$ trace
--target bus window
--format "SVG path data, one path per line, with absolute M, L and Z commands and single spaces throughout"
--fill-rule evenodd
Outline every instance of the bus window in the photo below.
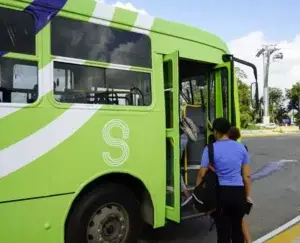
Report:
M 37 63 L 33 61 L 17 60 L 19 59 L 2 58 L 4 59 L 0 59 L 0 102 L 11 103 L 32 103 L 36 101 L 38 97 L 38 72 Z
M 151 92 L 151 77 L 150 73 L 139 72 L 115 69 L 96 67 L 73 64 L 57 62 L 54 62 L 54 92 L 55 98 L 58 102 L 69 103 L 98 104 L 131 105 L 129 106 L 150 106 L 152 101 Z
M 228 69 L 225 67 L 221 69 L 221 85 L 222 95 L 223 113 L 223 117 L 228 119 L 229 118 L 228 111 L 229 110 L 228 103 L 229 98 L 228 95 Z
M 209 74 L 208 91 L 208 118 L 211 123 L 216 117 L 216 105 L 215 100 L 216 102 L 215 95 L 216 95 L 215 90 L 215 76 L 213 72 Z
M 187 81 L 183 81 L 181 85 L 182 89 L 181 90 L 181 96 L 182 104 L 199 105 L 203 107 L 207 106 L 206 105 L 206 93 L 207 83 L 206 76 L 200 76 L 198 77 L 194 77 L 190 79 Z
M 5 52 L 13 52 L 18 53 L 35 55 L 35 22 L 33 16 L 25 12 L 18 11 L 0 7 L 0 30 L 1 34 L 0 43 L 0 56 Z
M 108 63 L 112 63 L 131 66 L 136 66 L 148 68 L 152 68 L 151 49 L 151 43 L 150 38 L 146 35 L 129 31 L 114 28 L 93 23 L 59 17 L 57 16 L 51 21 L 51 55 L 89 60 Z
M 0 30 L 1 34 L 0 43 L 0 103 L 32 103 L 36 101 L 38 97 L 38 63 L 33 61 L 28 61 L 3 57 L 6 53 L 11 52 L 32 55 L 36 54 L 35 47 L 35 21 L 32 15 L 24 12 L 0 7 Z
M 74 86 L 74 73 L 69 70 L 62 69 L 58 68 L 55 68 L 54 71 L 54 79 L 55 77 L 54 83 L 54 87 L 55 93 L 54 95 L 56 100 L 60 101 L 62 97 L 61 93 L 63 92 L 67 89 L 72 89 Z
M 188 104 L 193 104 L 192 97 L 192 92 L 191 85 L 190 81 L 183 81 L 181 84 L 181 88 L 180 97 L 181 105 Z

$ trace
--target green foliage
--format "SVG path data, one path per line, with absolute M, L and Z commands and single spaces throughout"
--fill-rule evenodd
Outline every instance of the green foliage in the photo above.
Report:
M 243 129 L 250 130 L 258 130 L 262 129 L 258 126 L 254 124 L 250 124 L 252 123 L 248 124 L 246 128 Z
M 274 105 L 278 105 L 279 106 L 282 102 L 284 97 L 283 96 L 283 92 L 280 88 L 270 87 L 269 88 L 269 103 Z
M 293 85 L 291 89 L 286 89 L 286 99 L 290 100 L 289 101 L 287 108 L 288 111 L 295 110 L 299 111 L 298 112 L 295 116 L 295 121 L 296 125 L 300 127 L 300 81 L 299 81 Z
M 287 112 L 283 105 L 284 98 L 283 93 L 283 92 L 280 88 L 270 87 L 269 88 L 269 112 L 272 123 L 273 122 L 277 123 L 281 123 L 283 118 L 287 115 Z
M 288 111 L 295 109 L 299 111 L 299 107 L 300 89 L 300 82 L 297 82 L 297 83 L 293 85 L 291 89 L 286 89 L 286 97 L 289 101 L 288 106 Z
M 240 110 L 240 115 L 241 127 L 243 128 L 247 128 L 248 124 L 253 120 L 253 116 L 252 112 L 250 108 L 251 100 L 250 92 L 250 88 L 247 84 L 242 81 L 243 78 L 246 77 L 240 69 L 239 68 L 236 72 L 238 87 L 238 91 Z

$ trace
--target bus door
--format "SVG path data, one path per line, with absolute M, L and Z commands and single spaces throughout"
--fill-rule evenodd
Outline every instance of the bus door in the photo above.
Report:
M 252 85 L 251 86 L 251 95 L 250 93 L 252 108 L 257 115 L 259 108 L 259 100 L 257 76 L 257 70 L 255 65 L 244 60 L 237 58 L 232 55 L 228 54 L 224 54 L 222 58 L 223 58 L 224 63 L 217 65 L 214 69 L 214 77 L 216 85 L 216 96 L 216 117 L 225 117 L 231 122 L 232 126 L 240 127 L 240 118 L 239 105 L 238 90 L 237 83 L 235 79 L 235 73 L 234 66 L 235 62 L 250 67 L 253 71 L 255 81 L 252 84 L 255 84 L 254 96 L 254 100 L 252 100 Z
M 179 140 L 179 70 L 178 66 L 179 62 L 179 54 L 177 50 L 176 52 L 163 56 L 164 89 L 165 108 L 166 144 L 166 187 L 166 207 L 165 212 L 166 218 L 172 221 L 176 222 L 180 222 L 180 154 L 179 147 L 180 149 Z
M 235 102 L 235 87 L 234 76 L 231 71 L 232 67 L 231 62 L 225 62 L 220 64 L 215 67 L 213 72 L 215 84 L 215 117 L 213 118 L 223 117 L 229 120 L 233 126 L 239 126 L 239 120 L 236 115 L 236 110 L 238 107 L 238 103 Z M 214 120 L 210 118 L 209 120 L 211 124 Z

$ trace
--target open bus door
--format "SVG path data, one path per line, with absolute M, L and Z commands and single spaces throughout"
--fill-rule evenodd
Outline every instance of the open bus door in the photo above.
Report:
M 165 105 L 166 134 L 166 167 L 167 173 L 166 180 L 167 178 L 166 199 L 166 207 L 165 212 L 166 218 L 172 221 L 180 223 L 180 156 L 179 131 L 179 66 L 179 54 L 177 50 L 176 52 L 163 56 L 164 89 Z
M 237 82 L 235 82 L 235 74 L 234 61 L 244 65 L 252 68 L 254 73 L 255 81 L 255 87 L 254 102 L 250 102 L 252 103 L 254 112 L 258 112 L 258 108 L 259 103 L 258 98 L 258 92 L 257 71 L 256 67 L 251 63 L 237 58 L 230 55 L 224 54 L 223 59 L 224 63 L 217 65 L 214 69 L 214 74 L 216 89 L 215 88 L 216 96 L 215 94 L 216 99 L 215 103 L 216 111 L 216 117 L 223 117 L 227 119 L 231 122 L 232 126 L 240 127 L 240 122 L 239 103 L 238 91 Z M 252 101 L 252 88 L 250 96 Z M 210 124 L 211 122 L 214 120 L 210 120 Z
M 231 62 L 225 62 L 214 67 L 213 72 L 215 84 L 215 101 L 214 99 L 215 105 L 215 117 L 213 118 L 223 117 L 227 119 L 234 125 L 239 125 L 236 124 L 237 120 L 235 114 L 236 109 L 236 105 L 234 101 L 234 80 L 231 74 Z M 209 122 L 212 123 L 214 119 L 209 119 Z

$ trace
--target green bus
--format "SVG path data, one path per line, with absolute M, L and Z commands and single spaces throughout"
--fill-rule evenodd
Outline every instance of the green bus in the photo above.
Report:
M 239 101 L 234 71 L 235 61 L 252 67 L 256 76 L 256 68 L 251 64 L 230 55 L 225 43 L 216 36 L 199 29 L 110 6 L 94 0 L 0 0 L 0 216 L 0 242 L 11 243 L 23 242 L 64 243 L 133 243 L 141 226 L 145 222 L 154 228 L 163 227 L 168 221 L 179 222 L 185 219 L 202 216 L 188 207 L 181 207 L 180 175 L 184 175 L 185 183 L 192 189 L 200 161 L 201 153 L 211 132 L 209 124 L 217 117 L 227 117 L 232 124 L 239 127 Z M 198 141 L 187 146 L 184 159 L 180 161 L 180 115 L 190 117 L 199 127 Z

